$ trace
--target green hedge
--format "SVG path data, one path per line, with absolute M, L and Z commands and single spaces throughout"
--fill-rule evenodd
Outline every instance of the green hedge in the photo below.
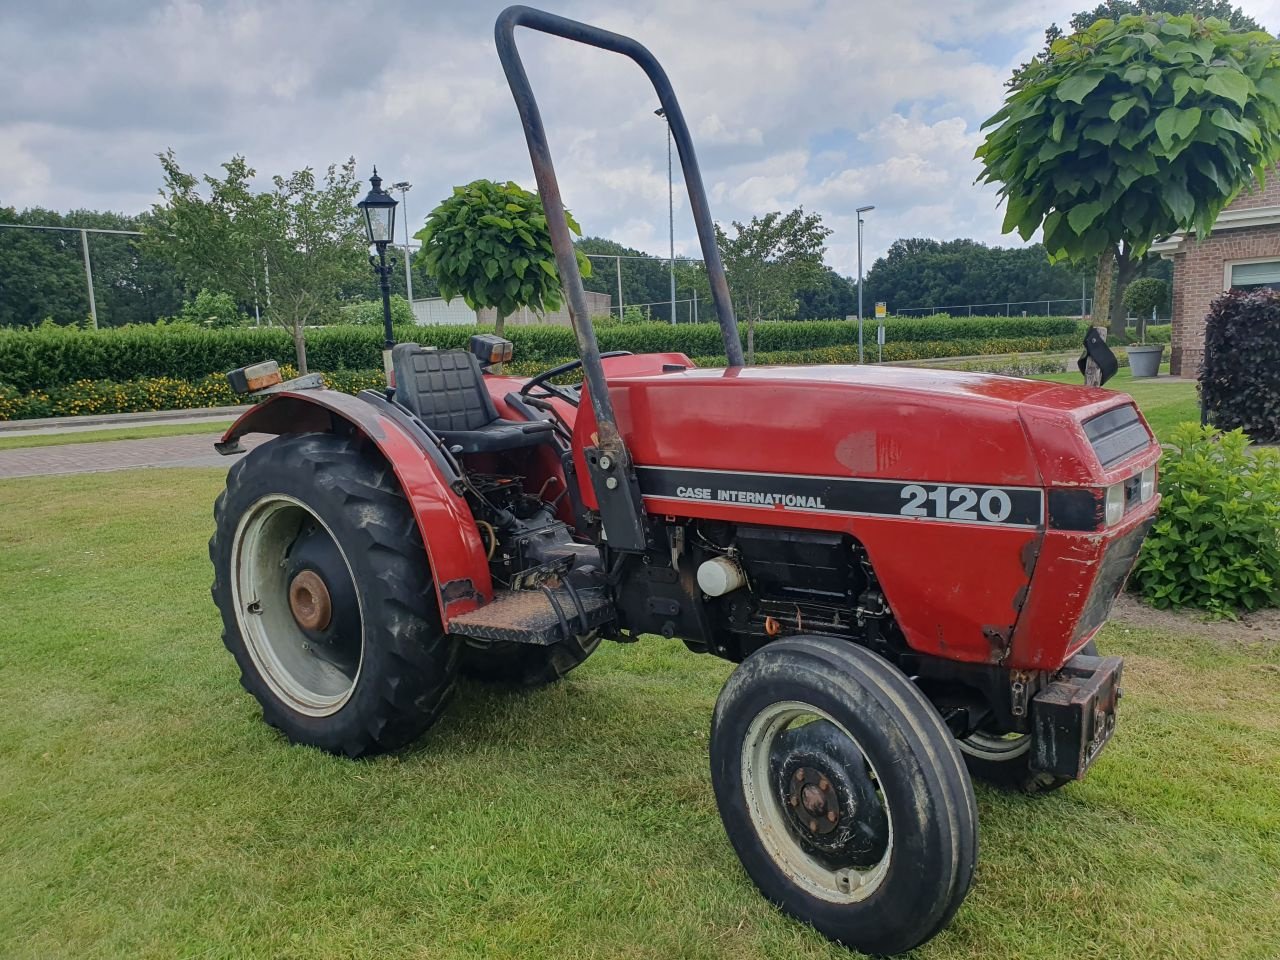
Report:
M 80 380 L 124 381 L 161 377 L 192 381 L 262 359 L 290 362 L 295 354 L 289 333 L 277 328 L 201 329 L 186 325 L 89 331 L 67 328 L 0 331 L 0 381 L 24 393 L 71 384 Z M 1084 333 L 1080 322 L 1071 318 L 974 318 L 889 318 L 886 331 L 889 347 L 944 342 L 1069 338 L 1077 346 Z M 691 356 L 716 356 L 724 349 L 718 325 L 709 323 L 676 325 L 645 323 L 600 328 L 597 335 L 601 349 L 640 352 L 680 351 Z M 331 371 L 372 369 L 380 366 L 381 332 L 376 326 L 332 326 L 307 331 L 308 359 L 312 369 Z M 856 325 L 844 320 L 758 323 L 754 340 L 757 354 L 805 351 L 856 344 Z M 577 353 L 572 331 L 565 326 L 523 326 L 507 328 L 517 359 L 546 366 Z M 478 328 L 470 326 L 398 326 L 396 336 L 442 347 L 463 347 Z M 865 341 L 874 351 L 875 321 L 866 324 Z M 970 350 L 932 355 L 959 355 Z M 898 356 L 905 360 L 924 354 Z
M 213 374 L 191 381 L 167 377 L 144 378 L 123 382 L 83 380 L 67 385 L 21 394 L 13 388 L 0 386 L 0 421 L 52 417 L 142 412 L 228 406 L 249 403 L 249 399 L 236 394 L 229 387 L 223 374 Z M 357 371 L 342 371 L 323 375 L 328 387 L 354 394 L 361 390 L 381 387 L 386 382 L 382 369 Z M 286 377 L 296 376 L 296 371 L 291 367 L 282 368 Z
M 128 380 L 86 379 L 30 391 L 0 384 L 0 420 L 119 413 L 234 405 L 245 401 L 231 392 L 221 372 L 189 379 L 164 376 L 137 378 Z M 889 343 L 885 349 L 885 361 L 912 360 L 939 357 L 1001 354 L 1073 348 L 1078 343 L 1075 333 L 1050 337 L 977 340 L 957 340 Z M 810 364 L 823 363 L 845 364 L 857 362 L 857 345 L 842 344 L 804 350 L 757 352 L 758 365 Z M 383 385 L 381 369 L 341 369 L 324 375 L 329 386 L 350 393 Z M 506 367 L 509 374 L 528 377 L 570 357 L 558 356 L 545 360 L 520 357 Z M 723 366 L 726 358 L 712 354 L 694 356 L 695 363 L 704 367 Z M 286 378 L 297 375 L 292 366 L 284 365 L 281 370 Z

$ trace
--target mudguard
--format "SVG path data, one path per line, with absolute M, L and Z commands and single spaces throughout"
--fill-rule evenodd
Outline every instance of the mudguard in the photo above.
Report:
M 331 390 L 281 391 L 247 410 L 226 432 L 216 448 L 225 453 L 237 452 L 239 437 L 252 433 L 279 434 L 313 432 L 335 432 L 343 421 L 372 441 L 390 464 L 410 504 L 430 562 L 443 624 L 492 600 L 492 585 L 484 545 L 466 502 L 451 489 L 452 470 L 442 453 L 408 421 L 399 423 L 397 410 L 372 391 L 357 397 Z

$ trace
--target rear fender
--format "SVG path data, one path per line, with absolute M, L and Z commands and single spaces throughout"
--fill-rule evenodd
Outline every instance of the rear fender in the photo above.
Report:
M 331 390 L 278 393 L 249 409 L 227 431 L 217 446 L 221 452 L 236 452 L 239 438 L 250 433 L 282 434 L 312 432 L 336 432 L 345 423 L 369 439 L 390 464 L 410 504 L 430 562 L 443 624 L 492 600 L 492 585 L 484 545 L 466 501 L 451 489 L 452 469 L 439 449 L 409 423 L 398 423 L 396 409 L 372 391 L 357 397 Z

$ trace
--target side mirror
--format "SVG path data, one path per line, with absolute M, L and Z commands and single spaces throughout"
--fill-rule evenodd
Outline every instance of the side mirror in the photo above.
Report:
M 470 337 L 469 344 L 469 350 L 478 360 L 482 368 L 510 361 L 513 356 L 513 342 L 493 334 L 475 334 Z

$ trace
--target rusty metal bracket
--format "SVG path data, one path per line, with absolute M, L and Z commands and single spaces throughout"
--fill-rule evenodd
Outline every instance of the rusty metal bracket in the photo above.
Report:
M 1033 675 L 1030 671 L 1012 670 L 1010 674 L 1011 714 L 1015 717 L 1023 717 L 1027 715 L 1028 705 L 1032 690 Z

